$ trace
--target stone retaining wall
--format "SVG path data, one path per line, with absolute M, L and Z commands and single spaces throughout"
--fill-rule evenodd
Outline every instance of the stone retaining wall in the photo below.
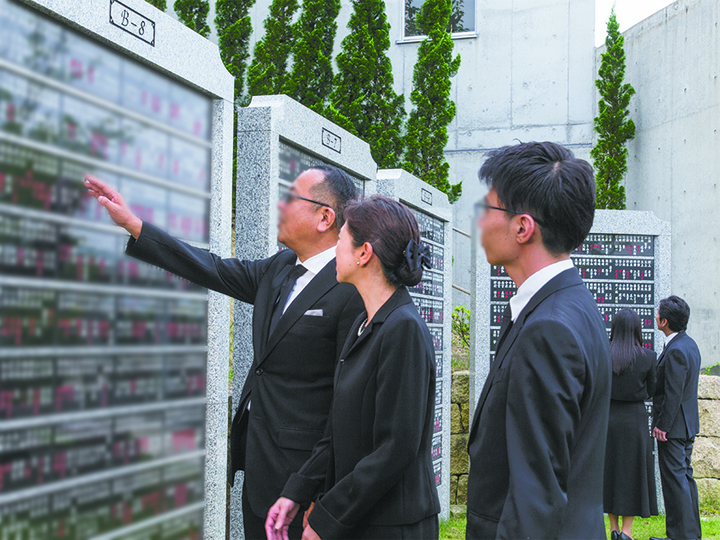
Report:
M 452 374 L 451 410 L 451 445 L 450 486 L 450 505 L 465 505 L 467 500 L 467 487 L 469 464 L 467 449 L 468 434 L 470 426 L 469 405 L 469 371 L 457 371 Z
M 698 487 L 699 500 L 701 509 L 716 511 L 720 511 L 720 376 L 700 375 L 698 391 L 700 422 L 700 432 L 695 441 L 692 459 L 694 474 Z

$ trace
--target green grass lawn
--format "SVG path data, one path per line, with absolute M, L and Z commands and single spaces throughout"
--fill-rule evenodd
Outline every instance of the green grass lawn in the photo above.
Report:
M 648 540 L 649 536 L 665 537 L 665 519 L 663 515 L 649 518 L 636 518 L 633 523 L 633 537 L 637 540 Z M 465 537 L 465 526 L 466 520 L 464 516 L 460 518 L 452 518 L 447 521 L 441 521 L 440 526 L 440 540 L 463 540 Z M 702 524 L 703 539 L 708 540 L 713 539 L 720 540 L 720 515 L 714 514 L 705 514 L 701 516 Z M 608 520 L 606 516 L 605 520 L 607 533 L 607 537 L 610 538 L 610 529 Z

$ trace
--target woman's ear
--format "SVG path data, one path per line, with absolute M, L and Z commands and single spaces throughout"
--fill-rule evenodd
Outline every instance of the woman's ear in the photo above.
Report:
M 373 255 L 373 247 L 371 243 L 365 242 L 363 245 L 357 248 L 358 250 L 357 257 L 361 267 L 367 266 Z

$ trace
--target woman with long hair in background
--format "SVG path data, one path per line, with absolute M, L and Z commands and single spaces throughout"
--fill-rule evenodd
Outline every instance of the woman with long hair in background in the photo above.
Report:
M 604 510 L 609 516 L 612 540 L 630 540 L 634 516 L 649 517 L 658 513 L 656 496 L 653 451 L 653 440 L 650 435 L 648 417 L 645 401 L 654 394 L 656 382 L 656 352 L 643 348 L 640 316 L 632 309 L 620 309 L 612 320 L 610 343 L 612 366 L 612 386 L 605 462 L 603 500 Z M 620 525 L 620 516 L 622 516 L 622 529 Z

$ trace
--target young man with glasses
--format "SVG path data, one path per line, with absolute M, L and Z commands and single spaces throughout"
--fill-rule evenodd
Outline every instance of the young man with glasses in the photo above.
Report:
M 245 536 L 246 540 L 264 540 L 266 512 L 277 499 L 291 472 L 298 470 L 310 456 L 313 446 L 322 436 L 331 403 L 335 364 L 351 325 L 364 308 L 362 302 L 353 285 L 337 283 L 335 271 L 335 249 L 346 203 L 356 197 L 356 188 L 348 175 L 335 167 L 322 165 L 302 173 L 293 183 L 287 195 L 278 204 L 278 240 L 289 248 L 269 258 L 255 261 L 222 258 L 178 240 L 132 214 L 119 193 L 100 180 L 87 175 L 85 184 L 117 225 L 125 228 L 131 235 L 126 251 L 128 255 L 165 269 L 193 282 L 253 305 L 253 331 L 254 360 L 244 385 L 239 406 L 232 423 L 230 484 L 234 484 L 235 472 L 245 471 L 242 502 Z M 302 512 L 290 528 L 290 537 L 299 539 L 302 534 Z
M 608 339 L 597 306 L 570 259 L 569 253 L 581 244 L 591 229 L 595 207 L 595 185 L 590 165 L 559 144 L 533 142 L 504 147 L 490 153 L 478 175 L 490 187 L 486 198 L 475 206 L 482 244 L 489 263 L 504 266 L 518 288 L 504 314 L 496 354 L 475 410 L 469 438 L 470 472 L 468 486 L 466 539 L 527 538 L 605 539 L 602 501 L 604 460 L 610 393 L 611 369 Z

